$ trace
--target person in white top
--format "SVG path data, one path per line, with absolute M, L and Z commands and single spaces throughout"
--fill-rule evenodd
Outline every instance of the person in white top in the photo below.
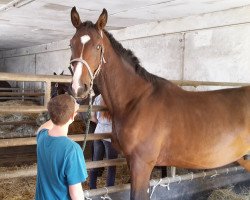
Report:
M 117 152 L 111 145 L 111 140 L 109 139 L 103 139 L 105 140 L 94 141 L 93 144 L 93 158 L 92 156 L 93 161 L 103 160 L 105 154 L 107 159 L 114 159 L 118 157 L 118 153 Z M 110 113 L 107 111 L 103 112 L 95 112 L 92 116 L 92 121 L 97 123 L 96 129 L 95 130 L 95 134 L 102 133 L 108 133 L 112 132 L 112 123 Z M 106 186 L 113 186 L 115 182 L 116 167 L 114 166 L 110 166 L 107 171 L 108 173 L 107 172 Z M 89 182 L 90 189 L 96 189 L 98 173 L 99 168 L 93 168 L 95 169 L 91 169 L 90 174 L 90 184 Z M 101 95 L 98 95 L 95 99 L 93 105 L 98 105 L 105 106 L 104 100 L 103 99 Z

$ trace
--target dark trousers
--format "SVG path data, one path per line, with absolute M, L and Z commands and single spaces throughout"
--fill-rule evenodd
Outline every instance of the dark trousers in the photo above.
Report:
M 105 141 L 106 140 L 102 140 L 98 141 L 94 141 L 93 144 L 93 161 L 103 160 L 105 154 L 107 159 L 114 159 L 118 157 L 118 154 L 116 150 L 111 146 L 111 142 Z M 113 186 L 115 182 L 116 167 L 114 166 L 109 166 L 107 172 L 106 186 Z M 90 170 L 90 189 L 96 189 L 96 185 L 98 174 L 98 172 L 99 168 L 95 168 Z

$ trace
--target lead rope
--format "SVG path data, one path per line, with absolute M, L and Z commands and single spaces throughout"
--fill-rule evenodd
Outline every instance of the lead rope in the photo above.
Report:
M 86 139 L 89 132 L 90 123 L 91 119 L 92 103 L 92 97 L 93 97 L 91 93 L 93 93 L 92 85 L 89 93 L 90 98 L 89 99 L 89 103 L 87 113 L 87 119 L 89 120 L 87 120 L 85 132 L 83 145 L 82 146 L 82 150 L 84 151 L 85 149 L 87 140 Z M 74 74 L 72 69 L 70 65 L 68 68 L 72 75 L 73 77 L 73 73 Z M 92 79 L 91 77 L 91 79 L 91 86 L 93 82 Z
M 87 113 L 87 120 L 85 132 L 83 145 L 82 146 L 82 150 L 84 151 L 86 146 L 87 138 L 87 137 L 89 133 L 90 123 L 91 119 L 92 105 L 92 99 L 95 94 L 93 90 L 93 80 L 91 80 L 90 88 L 89 97 L 89 103 Z
M 92 107 L 92 99 L 95 94 L 93 88 L 93 84 L 95 77 L 99 74 L 102 64 L 102 63 L 106 63 L 105 59 L 104 58 L 104 47 L 102 47 L 101 52 L 101 56 L 100 63 L 96 71 L 95 71 L 93 76 L 91 76 L 90 88 L 89 95 L 89 103 L 87 113 L 87 119 L 89 120 L 87 120 L 85 132 L 83 145 L 82 146 L 82 150 L 84 151 L 86 146 L 87 138 L 87 137 L 89 133 L 90 123 L 91 119 Z M 87 61 L 85 65 L 90 69 L 89 67 Z M 91 72 L 90 70 L 88 71 Z

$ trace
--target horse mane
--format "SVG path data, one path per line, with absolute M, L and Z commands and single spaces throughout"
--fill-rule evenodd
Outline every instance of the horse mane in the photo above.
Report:
M 127 49 L 124 48 L 121 43 L 116 40 L 113 36 L 112 34 L 105 30 L 104 31 L 105 35 L 107 36 L 110 41 L 112 46 L 118 55 L 122 56 L 125 60 L 129 62 L 129 63 L 134 69 L 137 74 L 147 81 L 151 82 L 152 83 L 157 82 L 155 81 L 160 78 L 150 73 L 144 68 L 141 65 L 139 60 L 134 54 L 131 50 Z M 82 23 L 79 28 L 83 27 L 90 28 L 95 28 L 95 24 L 94 24 L 90 21 L 86 21 Z

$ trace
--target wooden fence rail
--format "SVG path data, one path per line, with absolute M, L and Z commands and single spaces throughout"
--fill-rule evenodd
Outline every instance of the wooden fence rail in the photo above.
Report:
M 32 166 L 25 169 L 23 169 L 13 170 L 13 171 L 0 174 L 0 180 L 5 179 L 23 177 L 27 177 L 36 176 L 37 173 L 36 166 Z M 87 169 L 98 168 L 102 167 L 115 166 L 124 165 L 127 163 L 125 159 L 123 158 L 117 158 L 119 159 L 115 159 L 96 161 L 90 161 L 86 162 L 86 165 Z
M 18 81 L 37 82 L 45 82 L 49 81 L 50 82 L 69 83 L 72 81 L 72 77 L 71 76 L 53 75 L 35 75 L 25 74 L 9 73 L 5 73 L 1 72 L 0 75 L 0 80 L 11 81 Z M 203 81 L 199 81 L 179 80 L 169 80 L 172 82 L 178 85 L 183 86 L 192 86 L 196 87 L 201 86 L 230 86 L 234 87 L 234 86 L 238 87 L 242 86 L 246 86 L 250 85 L 250 83 L 242 82 L 243 83 L 235 82 L 219 82 Z
M 35 125 L 36 123 L 36 121 L 6 121 L 4 122 L 0 122 L 0 126 L 3 125 L 21 125 L 26 124 Z
M 36 137 L 29 137 L 25 138 L 18 138 L 4 139 L 0 139 L 0 148 L 5 147 L 25 146 L 28 145 L 36 145 Z M 87 141 L 89 141 L 105 139 L 111 138 L 111 133 L 104 133 L 100 134 L 88 134 L 86 138 Z M 76 135 L 68 135 L 68 137 L 77 142 L 80 142 L 84 140 L 85 134 L 78 134 Z
M 24 92 L 26 93 L 17 92 L 19 93 L 15 92 L 0 92 L 0 97 L 11 96 L 28 96 L 37 97 L 44 96 L 45 93 L 32 93 L 30 92 L 31 93 Z
M 17 81 L 34 82 L 54 82 L 65 83 L 69 83 L 72 81 L 72 77 L 71 76 L 53 75 L 39 75 L 25 74 L 11 73 L 7 73 L 1 72 L 0 75 L 0 80 L 11 81 Z
M 44 106 L 0 106 L 0 113 L 42 113 L 47 112 L 47 108 Z M 99 111 L 103 111 L 107 110 L 106 107 L 100 106 L 93 106 L 92 109 L 93 112 Z M 78 111 L 79 112 L 87 112 L 88 108 L 88 105 L 81 105 Z

